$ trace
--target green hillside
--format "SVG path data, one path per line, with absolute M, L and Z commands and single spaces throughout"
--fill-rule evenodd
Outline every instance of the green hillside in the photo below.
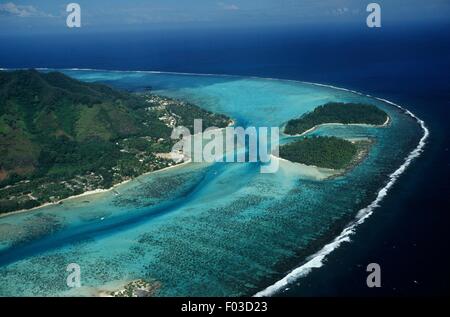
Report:
M 0 213 L 8 211 L 36 206 L 48 201 L 55 200 L 96 188 L 106 188 L 125 179 L 136 176 L 145 172 L 165 167 L 173 162 L 156 157 L 154 153 L 169 152 L 173 143 L 170 136 L 174 123 L 191 127 L 194 118 L 204 119 L 204 129 L 211 125 L 224 128 L 229 122 L 229 118 L 209 112 L 191 104 L 151 94 L 133 94 L 117 90 L 102 84 L 80 82 L 58 72 L 43 73 L 33 70 L 21 70 L 17 71 L 0 71 Z

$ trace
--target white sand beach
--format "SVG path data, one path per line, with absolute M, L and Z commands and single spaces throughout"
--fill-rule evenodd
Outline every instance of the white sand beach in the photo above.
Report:
M 174 168 L 183 166 L 192 162 L 189 160 L 184 162 L 170 166 L 157 170 L 148 172 L 141 175 L 135 178 L 131 178 L 118 183 L 107 189 L 97 189 L 84 192 L 80 194 L 67 197 L 58 201 L 45 203 L 39 206 L 33 208 L 27 209 L 23 209 L 6 213 L 0 214 L 0 218 L 22 213 L 35 211 L 45 207 L 57 205 L 61 203 L 83 197 L 89 196 L 91 197 L 97 195 L 106 193 L 111 191 L 117 189 L 133 180 L 149 174 L 161 172 L 169 170 Z
M 321 127 L 326 126 L 340 125 L 345 126 L 357 126 L 370 127 L 374 127 L 379 128 L 387 126 L 391 120 L 389 116 L 387 116 L 386 121 L 381 125 L 377 125 L 358 123 L 342 124 L 344 123 L 325 123 L 317 125 L 307 130 L 300 134 L 291 135 L 287 134 L 284 133 L 285 127 L 286 126 L 283 127 L 282 132 L 284 136 L 298 137 L 303 136 L 311 132 L 312 132 Z
M 343 172 L 339 170 L 318 167 L 316 166 L 303 164 L 294 162 L 272 155 L 271 154 L 271 159 L 278 160 L 280 169 L 290 174 L 291 175 L 295 175 L 301 178 L 307 179 L 322 180 L 335 176 Z

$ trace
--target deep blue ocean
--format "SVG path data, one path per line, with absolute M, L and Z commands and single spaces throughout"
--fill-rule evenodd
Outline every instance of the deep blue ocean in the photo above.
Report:
M 401 177 L 373 215 L 358 228 L 350 243 L 344 245 L 328 256 L 326 265 L 312 272 L 282 296 L 360 295 L 448 295 L 450 288 L 450 257 L 449 253 L 450 201 L 449 113 L 450 101 L 450 25 L 389 26 L 374 30 L 360 25 L 334 25 L 317 27 L 302 25 L 267 29 L 263 28 L 168 31 L 161 30 L 91 33 L 84 31 L 67 32 L 63 34 L 0 35 L 0 67 L 7 68 L 86 68 L 116 70 L 155 70 L 179 72 L 249 75 L 324 83 L 352 89 L 390 100 L 406 107 L 426 122 L 431 134 L 424 152 Z M 382 288 L 371 289 L 361 282 L 367 277 L 366 267 L 371 261 L 381 265 Z

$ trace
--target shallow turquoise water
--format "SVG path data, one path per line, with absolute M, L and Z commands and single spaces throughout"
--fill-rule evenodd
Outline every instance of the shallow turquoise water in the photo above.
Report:
M 340 90 L 293 82 L 252 78 L 132 72 L 66 71 L 69 75 L 85 81 L 102 81 L 125 89 L 138 90 L 151 86 L 157 93 L 190 101 L 210 110 L 234 117 L 239 125 L 279 126 L 288 120 L 329 101 L 366 102 L 374 104 L 387 111 L 392 120 L 387 128 L 330 126 L 318 129 L 313 133 L 355 138 L 373 137 L 376 141 L 367 159 L 343 177 L 322 181 L 300 177 L 292 167 L 282 167 L 276 174 L 261 174 L 257 163 L 237 163 L 193 164 L 143 176 L 118 188 L 119 196 L 111 192 L 78 198 L 58 206 L 45 207 L 37 211 L 0 218 L 0 295 L 71 295 L 66 284 L 66 265 L 73 262 L 81 265 L 82 286 L 98 288 L 111 281 L 142 278 L 159 281 L 162 286 L 158 294 L 162 296 L 181 295 L 202 296 L 251 295 L 271 284 L 335 236 L 355 215 L 358 210 L 370 203 L 387 180 L 387 176 L 400 166 L 410 151 L 415 148 L 422 134 L 421 128 L 414 119 L 396 108 L 377 100 Z M 75 294 L 85 295 L 84 287 Z

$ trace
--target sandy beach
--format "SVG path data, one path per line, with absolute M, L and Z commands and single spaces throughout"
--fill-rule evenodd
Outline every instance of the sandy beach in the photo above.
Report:
M 331 177 L 338 175 L 343 172 L 341 170 L 337 170 L 325 168 L 318 167 L 313 165 L 308 165 L 300 163 L 290 161 L 283 158 L 271 155 L 271 159 L 278 160 L 280 168 L 287 172 L 291 174 L 296 175 L 301 178 L 304 178 L 318 180 L 324 180 Z
M 66 201 L 82 197 L 95 195 L 105 193 L 113 190 L 135 179 L 149 174 L 154 173 L 165 171 L 169 169 L 182 166 L 193 161 L 190 159 L 180 163 L 157 170 L 148 172 L 131 179 L 128 179 L 116 184 L 111 187 L 107 189 L 98 189 L 87 191 L 77 195 L 70 196 L 66 198 L 53 202 L 48 202 L 43 204 L 39 206 L 28 209 L 23 209 L 15 211 L 0 214 L 0 218 L 9 216 L 11 215 L 34 211 L 45 207 L 57 205 Z M 231 119 L 227 126 L 227 127 L 231 127 L 235 125 L 235 120 Z M 227 128 L 218 128 L 210 131 L 220 131 L 224 132 Z M 196 135 L 195 133 L 190 137 L 195 137 Z M 169 157 L 165 158 L 171 158 L 168 152 Z
M 363 124 L 362 122 L 361 124 L 357 123 L 344 124 L 342 123 L 325 123 L 317 125 L 307 130 L 300 134 L 291 135 L 289 134 L 285 134 L 284 132 L 285 126 L 283 126 L 282 131 L 283 135 L 291 137 L 298 137 L 303 136 L 309 133 L 314 131 L 319 128 L 323 126 L 341 125 L 348 126 L 356 126 L 371 127 L 375 127 L 379 128 L 384 127 L 388 125 L 390 121 L 390 117 L 388 116 L 387 115 L 386 121 L 381 125 Z
M 184 162 L 157 170 L 148 172 L 140 175 L 134 178 L 128 179 L 116 184 L 111 187 L 107 189 L 98 189 L 87 191 L 77 195 L 70 196 L 66 198 L 53 202 L 49 202 L 33 208 L 28 209 L 24 209 L 0 214 L 0 218 L 22 213 L 35 211 L 45 207 L 57 205 L 64 202 L 82 197 L 91 196 L 106 193 L 118 188 L 127 183 L 140 177 L 154 173 L 165 171 L 176 167 L 180 167 L 187 164 L 191 162 L 190 160 Z

